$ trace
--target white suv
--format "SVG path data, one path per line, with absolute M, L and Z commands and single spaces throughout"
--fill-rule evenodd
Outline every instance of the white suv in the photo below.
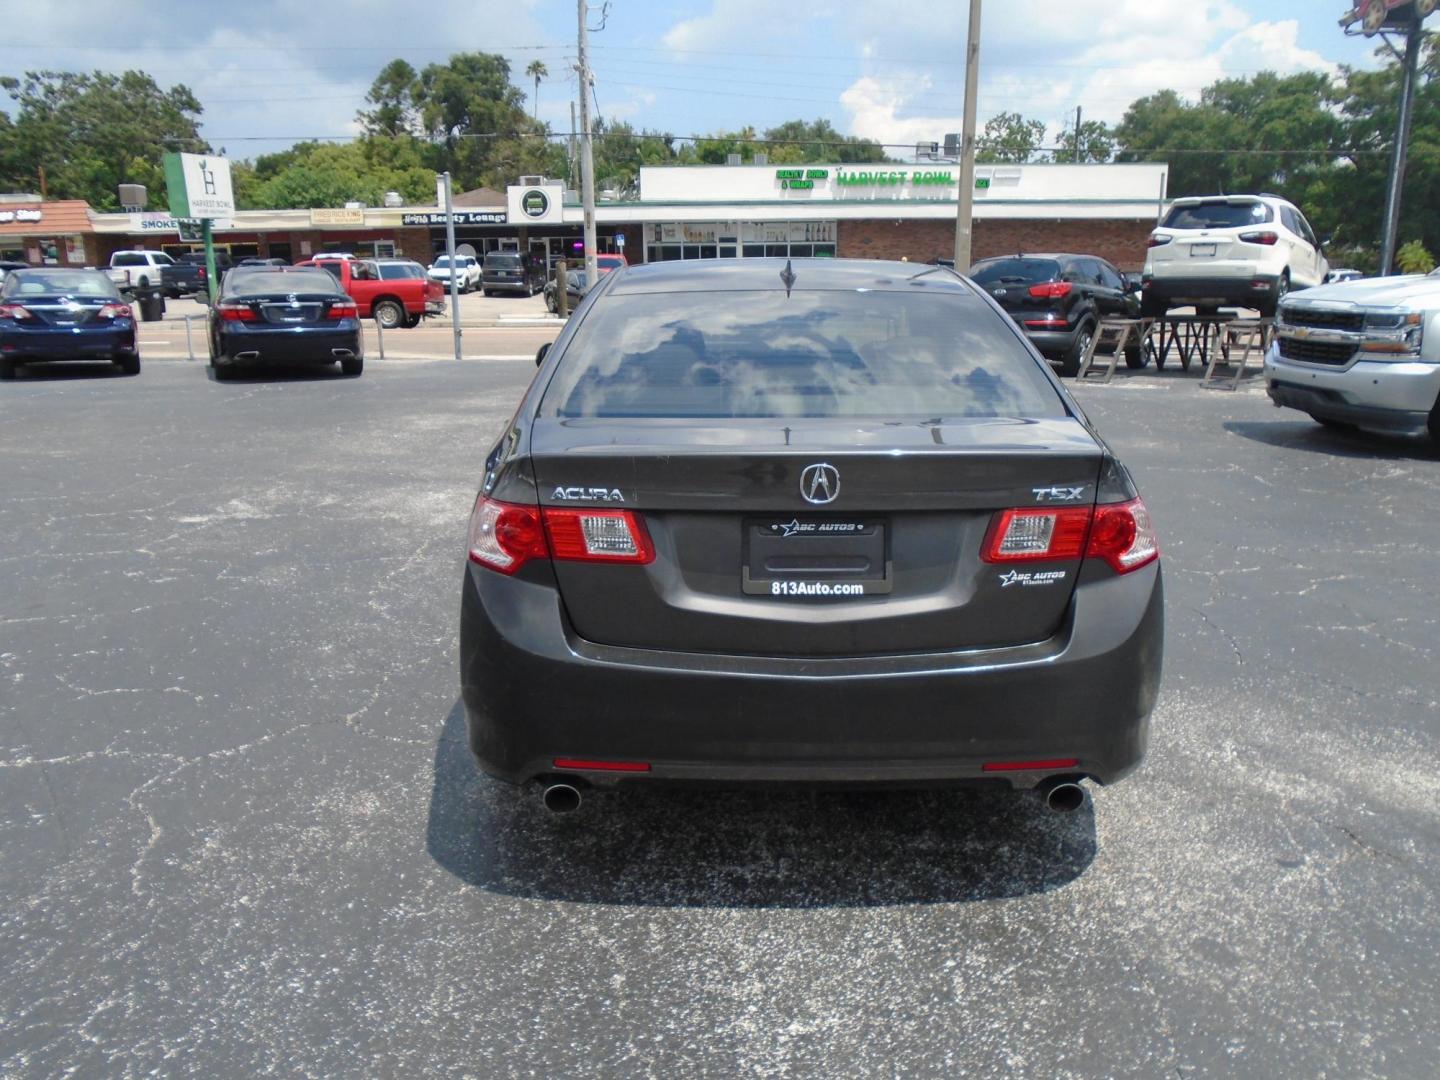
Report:
M 1148 317 L 1162 316 L 1170 307 L 1192 305 L 1202 313 L 1226 305 L 1258 309 L 1262 316 L 1273 316 L 1280 301 L 1288 292 L 1322 284 L 1329 267 L 1318 240 L 1305 217 L 1293 204 L 1276 196 L 1257 195 L 1177 198 L 1150 237 L 1142 277 L 1142 313 Z

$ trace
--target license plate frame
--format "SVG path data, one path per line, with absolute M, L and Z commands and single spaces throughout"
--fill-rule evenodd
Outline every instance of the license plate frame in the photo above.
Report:
M 1213 243 L 1196 243 L 1190 245 L 1190 257 L 1214 257 L 1217 252 L 1217 244 Z
M 763 518 L 744 519 L 740 587 L 745 595 L 771 597 L 777 599 L 847 599 L 889 594 L 894 587 L 890 554 L 891 531 L 889 520 L 873 516 L 839 517 L 773 515 Z

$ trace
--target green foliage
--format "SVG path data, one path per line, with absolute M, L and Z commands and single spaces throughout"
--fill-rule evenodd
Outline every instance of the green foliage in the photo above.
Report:
M 372 207 L 382 205 L 386 191 L 398 191 L 408 204 L 432 202 L 435 189 L 434 171 L 423 163 L 424 144 L 410 137 L 392 138 L 364 137 L 348 144 L 299 143 L 281 152 L 259 157 L 252 167 L 231 171 L 237 183 L 237 199 L 242 208 L 305 208 L 341 206 L 354 199 Z
M 119 183 L 145 184 L 152 209 L 166 205 L 162 155 L 168 151 L 210 152 L 210 147 L 199 136 L 198 120 L 203 107 L 183 84 L 163 91 L 148 74 L 134 70 L 118 74 L 97 71 L 89 74 L 44 71 L 26 73 L 23 78 L 2 77 L 0 85 L 18 105 L 16 115 L 0 124 L 0 185 L 11 191 L 39 191 L 42 169 L 50 199 L 85 199 L 96 209 L 118 209 Z
M 1427 274 L 1436 267 L 1435 259 L 1421 242 L 1417 240 L 1412 240 L 1399 248 L 1396 254 L 1396 261 L 1399 268 L 1404 274 Z
M 1002 112 L 988 120 L 976 143 L 976 161 L 988 163 L 1023 163 L 1031 160 L 1040 148 L 1045 132 L 1045 124 L 1039 121 L 1025 119 L 1018 113 Z
M 1082 121 L 1078 135 L 1073 127 L 1066 129 L 1060 136 L 1055 156 L 1055 161 L 1068 163 L 1079 162 L 1108 162 L 1114 154 L 1115 138 L 1108 126 L 1101 121 Z

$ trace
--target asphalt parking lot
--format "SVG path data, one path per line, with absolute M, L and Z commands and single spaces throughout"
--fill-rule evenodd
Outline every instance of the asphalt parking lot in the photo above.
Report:
M 1422 444 L 1331 433 L 1254 392 L 1206 393 L 1173 372 L 1078 388 L 1081 401 L 1133 470 L 1160 529 L 1167 589 L 1166 671 L 1147 765 L 1070 816 L 1052 816 L 1031 799 L 963 793 L 624 793 L 559 820 L 471 769 L 457 705 L 456 632 L 464 529 L 485 454 L 534 369 L 528 361 L 373 363 L 360 380 L 328 375 L 213 383 L 201 364 L 150 362 L 138 379 L 85 369 L 30 376 L 0 388 L 0 565 L 0 1075 L 9 1076 L 1143 1076 L 1433 1077 L 1437 1058 L 1440 700 L 1434 538 L 1440 527 L 1440 454 Z

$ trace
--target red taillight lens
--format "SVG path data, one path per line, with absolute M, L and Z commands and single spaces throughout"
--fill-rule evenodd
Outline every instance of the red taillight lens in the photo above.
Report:
M 248 322 L 257 320 L 257 313 L 247 305 L 222 305 L 217 306 L 215 310 L 222 321 L 235 321 Z
M 21 320 L 35 318 L 23 305 L 15 304 L 0 304 L 0 317 Z
M 1063 508 L 1023 508 L 1004 510 L 992 522 L 981 550 L 981 560 L 992 563 L 1037 560 L 1059 560 L 1079 558 L 1084 550 L 1086 533 L 1090 523 L 1090 507 L 1067 507 Z
M 1081 556 L 1104 559 L 1116 572 L 1126 573 L 1148 564 L 1159 556 L 1158 540 L 1143 502 L 1138 498 L 1125 503 L 1085 507 L 1008 509 L 997 514 L 989 527 L 981 551 L 981 560 L 988 563 L 1075 559 Z
M 654 548 L 642 521 L 634 512 L 626 510 L 578 510 L 546 508 L 543 515 L 553 554 L 556 559 L 579 561 L 650 563 L 654 558 Z
M 568 758 L 553 758 L 552 766 L 558 769 L 590 771 L 631 772 L 648 772 L 652 770 L 649 763 L 639 762 Z
M 1259 232 L 1249 232 L 1240 234 L 1239 239 L 1243 242 L 1267 246 L 1274 246 L 1278 240 L 1278 234 L 1271 231 L 1261 231 Z
M 127 305 L 107 304 L 101 306 L 97 313 L 98 317 L 112 319 L 133 318 L 133 310 Z
M 481 497 L 476 502 L 469 526 L 469 560 L 510 575 L 531 559 L 551 557 L 557 560 L 646 564 L 654 560 L 654 548 L 642 519 L 632 511 L 591 510 L 540 508 L 502 502 Z
M 1079 763 L 1077 758 L 1058 758 L 1023 761 L 1013 761 L 985 763 L 982 767 L 983 772 L 1031 771 L 1050 771 L 1076 767 Z
M 1151 248 L 1161 246 L 1168 244 L 1172 241 L 1173 237 L 1162 234 L 1152 234 L 1147 241 L 1147 247 Z
M 348 318 L 358 318 L 358 306 L 353 303 L 349 304 L 340 303 L 331 305 L 326 317 L 332 320 L 338 320 Z
M 1140 568 L 1159 557 L 1158 540 L 1146 508 L 1139 498 L 1124 503 L 1101 505 L 1095 508 L 1094 519 L 1086 551 L 1086 557 L 1102 558 L 1117 572 L 1124 573 Z
M 471 561 L 506 574 L 512 574 L 530 559 L 547 557 L 549 552 L 538 508 L 495 501 L 482 496 L 477 499 L 470 521 L 468 543 L 468 556 Z
M 1045 299 L 1058 299 L 1068 296 L 1072 290 L 1073 286 L 1071 282 L 1062 281 L 1060 282 L 1047 282 L 1030 286 L 1028 292 L 1031 297 Z
M 1034 319 L 1024 320 L 1024 325 L 1029 328 L 1046 329 L 1063 329 L 1068 327 L 1068 321 L 1062 318 L 1048 318 L 1044 319 Z

